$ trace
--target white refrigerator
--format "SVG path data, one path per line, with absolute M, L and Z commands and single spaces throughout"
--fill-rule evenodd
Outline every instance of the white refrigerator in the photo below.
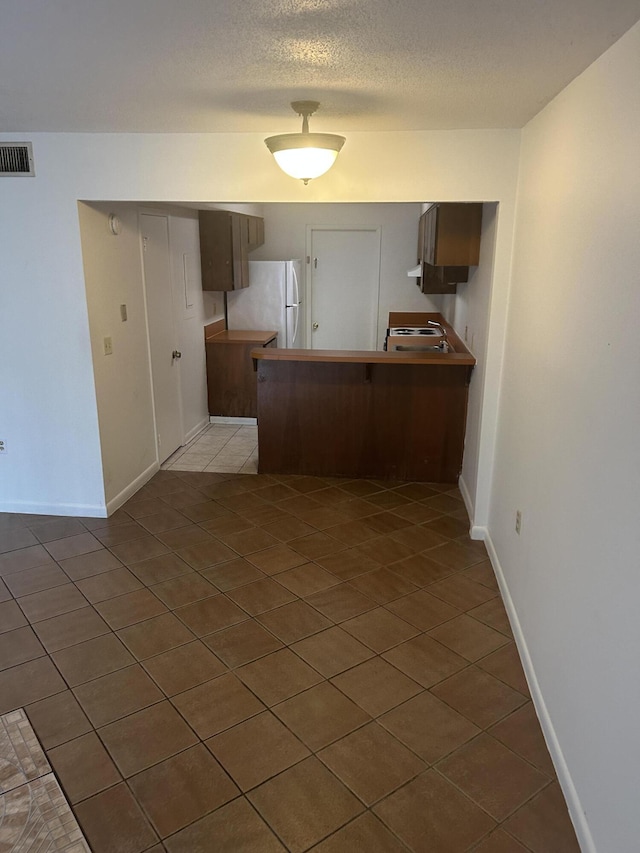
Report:
M 227 321 L 229 330 L 276 330 L 278 334 L 277 347 L 300 348 L 304 346 L 302 302 L 300 296 L 302 263 L 299 259 L 286 261 L 249 261 L 249 286 L 240 290 L 227 292 Z

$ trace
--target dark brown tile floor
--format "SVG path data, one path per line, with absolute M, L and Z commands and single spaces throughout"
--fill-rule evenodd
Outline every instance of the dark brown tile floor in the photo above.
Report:
M 456 488 L 436 485 L 162 471 L 109 520 L 0 515 L 0 713 L 24 707 L 95 853 L 173 853 L 301 851 L 405 851 L 503 853 L 567 853 L 579 849 L 533 708 L 485 546 L 467 539 L 467 514 Z

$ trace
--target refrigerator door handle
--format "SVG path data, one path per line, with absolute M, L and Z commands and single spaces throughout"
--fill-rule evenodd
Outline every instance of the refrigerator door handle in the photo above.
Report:
M 298 331 L 300 306 L 299 288 L 296 270 L 294 264 L 291 264 L 293 289 L 293 304 L 285 306 L 295 310 L 295 316 L 294 327 L 291 342 L 287 341 L 287 346 L 291 347 L 294 343 L 296 339 Z
M 299 288 L 296 270 L 294 265 L 292 262 L 291 267 L 293 275 L 294 291 L 294 300 L 293 300 L 295 304 L 299 304 L 300 300 Z

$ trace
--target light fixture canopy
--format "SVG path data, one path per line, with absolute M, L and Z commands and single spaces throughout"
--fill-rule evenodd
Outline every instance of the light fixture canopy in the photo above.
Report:
M 321 105 L 316 101 L 294 101 L 290 105 L 295 112 L 303 117 L 302 131 L 298 133 L 276 135 L 265 139 L 265 143 L 284 172 L 292 177 L 302 180 L 305 185 L 312 179 L 321 176 L 331 168 L 345 142 L 345 138 L 334 134 L 320 133 L 310 133 L 308 119 Z

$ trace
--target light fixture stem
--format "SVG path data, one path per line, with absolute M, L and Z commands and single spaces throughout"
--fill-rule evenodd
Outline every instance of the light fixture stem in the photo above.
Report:
M 313 114 L 319 107 L 319 102 L 307 100 L 291 101 L 291 106 L 294 111 L 303 118 L 302 129 L 303 134 L 309 134 L 309 116 Z

